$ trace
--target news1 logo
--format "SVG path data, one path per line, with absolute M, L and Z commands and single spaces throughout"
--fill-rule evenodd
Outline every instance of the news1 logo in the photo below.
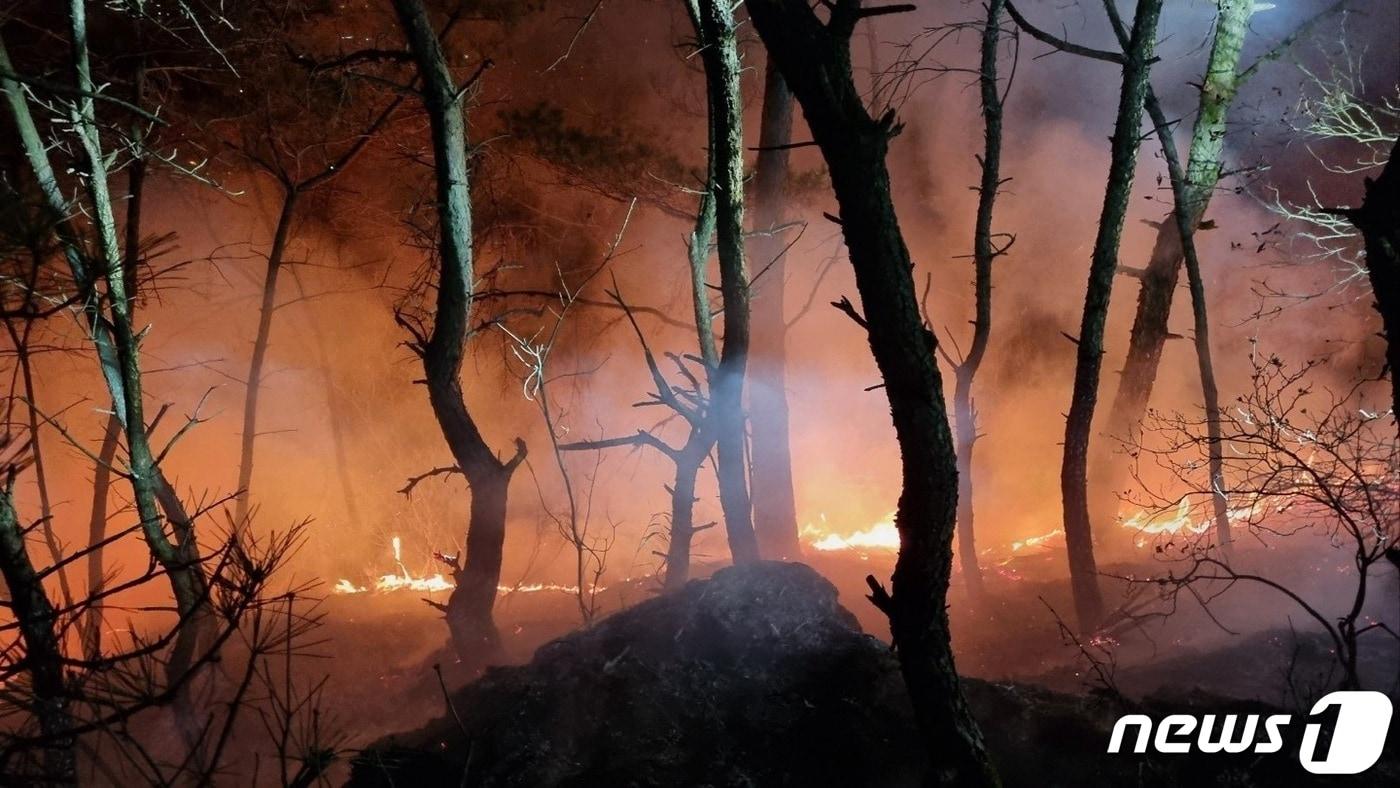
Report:
M 1131 714 L 1119 718 L 1114 725 L 1107 753 L 1119 753 L 1128 730 L 1137 728 L 1132 752 L 1145 753 L 1150 742 L 1156 752 L 1167 754 L 1191 753 L 1193 745 L 1201 753 L 1241 753 L 1249 751 L 1262 754 L 1278 752 L 1284 745 L 1283 729 L 1292 722 L 1291 715 L 1202 715 L 1172 714 L 1156 723 L 1147 715 Z M 1392 715 L 1392 703 L 1386 695 L 1372 691 L 1335 691 L 1318 700 L 1310 710 L 1309 719 L 1338 708 L 1330 744 L 1321 754 L 1317 752 L 1322 726 L 1319 722 L 1305 722 L 1298 759 L 1305 770 L 1314 774 L 1359 774 L 1374 765 L 1382 753 Z

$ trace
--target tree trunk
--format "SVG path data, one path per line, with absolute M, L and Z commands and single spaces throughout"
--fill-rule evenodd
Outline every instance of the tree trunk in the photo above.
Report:
M 747 472 L 746 431 L 743 392 L 749 346 L 749 285 L 744 253 L 744 160 L 739 59 L 733 14 L 728 3 L 721 0 L 691 0 L 688 5 L 701 48 L 700 52 L 706 77 L 713 163 L 711 189 L 715 203 L 716 232 L 724 322 L 724 339 L 711 384 L 710 411 L 716 437 L 718 486 L 730 551 L 735 564 L 759 560 L 759 552 L 752 521 Z
M 69 223 L 70 207 L 48 159 L 48 150 L 36 127 L 19 83 L 0 77 L 25 157 L 29 161 L 53 221 L 77 289 L 89 296 L 84 299 L 84 315 L 113 404 L 113 410 L 127 438 L 129 461 L 128 475 L 144 538 L 152 555 L 168 573 L 181 619 L 194 624 L 206 603 L 205 582 L 190 522 L 171 519 L 180 541 L 173 544 L 165 533 L 157 493 L 172 489 L 154 462 L 144 420 L 138 347 L 131 319 L 131 304 L 107 181 L 106 164 L 94 114 L 93 89 L 88 62 L 85 8 L 81 0 L 70 0 L 75 84 L 81 96 L 73 105 L 70 120 L 81 149 L 90 214 L 98 250 L 98 271 L 90 271 L 79 235 Z M 184 626 L 166 670 L 173 680 L 184 672 L 183 654 L 192 653 L 200 632 L 198 626 Z M 106 282 L 109 311 L 104 319 L 97 291 L 97 281 Z M 0 43 L 0 71 L 12 72 L 6 49 Z
M 1386 365 L 1391 379 L 1393 416 L 1397 421 L 1397 433 L 1400 434 L 1400 164 L 1396 161 L 1400 150 L 1400 140 L 1396 141 L 1389 159 L 1378 178 L 1365 180 L 1365 194 L 1360 208 L 1341 212 L 1363 235 L 1368 275 L 1375 299 L 1374 306 L 1382 318 L 1382 333 L 1386 342 Z
M 766 65 L 759 144 L 754 181 L 754 237 L 751 244 L 755 284 L 751 305 L 753 355 L 750 360 L 749 393 L 752 451 L 753 518 L 760 551 L 766 558 L 795 560 L 801 557 L 793 484 L 789 411 L 786 388 L 786 321 L 784 307 L 787 234 L 783 232 L 786 183 L 788 179 L 792 120 L 792 96 L 771 58 Z
M 1162 0 L 1138 0 L 1131 36 L 1124 53 L 1122 87 L 1111 147 L 1111 160 L 1105 196 L 1091 262 L 1083 314 L 1077 344 L 1077 358 L 1072 398 L 1066 424 L 1061 480 L 1065 531 L 1073 592 L 1079 627 L 1082 632 L 1092 631 L 1103 619 L 1103 602 L 1098 583 L 1087 494 L 1087 464 L 1092 422 L 1096 403 L 1102 363 L 1104 330 L 1115 276 L 1122 229 L 1129 204 L 1140 139 L 1141 119 Z
M 1208 434 L 1208 469 L 1214 527 L 1218 544 L 1226 549 L 1231 545 L 1232 538 L 1223 468 L 1219 394 L 1214 372 L 1209 334 L 1209 319 L 1201 267 L 1197 253 L 1190 188 L 1171 132 L 1172 126 L 1149 83 L 1145 97 L 1145 105 L 1162 149 L 1173 198 L 1172 221 L 1187 270 L 1193 317 L 1194 341 Z M 1109 2 L 1104 4 L 1121 47 L 1129 47 L 1129 35 L 1115 6 Z M 1094 516 L 1092 522 L 1108 522 L 1114 519 L 1116 508 L 1100 517 Z M 1098 455 L 1102 457 L 1108 453 L 1100 448 Z
M 363 523 L 358 502 L 358 492 L 350 470 L 349 452 L 345 421 L 347 408 L 345 399 L 335 379 L 329 356 L 326 337 L 321 322 L 313 319 L 308 321 L 308 330 L 314 339 L 319 368 L 323 383 L 337 475 L 345 505 L 345 509 L 351 533 L 363 533 Z
M 892 596 L 875 595 L 889 618 L 906 684 L 933 763 L 930 782 L 945 785 L 991 785 L 997 783 L 978 728 L 963 697 L 952 654 L 946 607 L 957 499 L 956 460 L 935 356 L 935 339 L 920 316 L 912 274 L 912 263 L 896 219 L 885 160 L 888 142 L 898 129 L 892 112 L 878 121 L 867 114 L 850 72 L 850 38 L 860 17 L 860 3 L 836 3 L 825 26 L 804 0 L 751 0 L 748 6 L 756 28 L 797 99 L 827 164 L 839 208 L 840 222 L 866 316 L 860 318 L 882 377 L 900 450 L 903 487 L 894 519 L 902 540 L 894 574 Z
M 446 616 L 453 644 L 461 659 L 478 662 L 496 657 L 500 639 L 491 616 L 500 576 L 506 520 L 508 486 L 514 471 L 525 455 L 525 443 L 517 438 L 515 458 L 503 463 L 488 446 L 467 408 L 460 379 L 468 339 L 474 280 L 468 150 L 463 103 L 466 97 L 452 78 L 445 55 L 420 0 L 394 0 L 395 10 L 423 83 L 422 96 L 430 121 L 436 179 L 439 236 L 439 274 L 433 330 L 420 347 L 431 405 L 449 449 L 471 488 L 470 517 L 466 536 L 465 557 L 453 573 L 457 586 L 448 599 Z
M 692 540 L 695 532 L 693 516 L 696 482 L 699 471 L 708 453 L 709 439 L 700 440 L 698 436 L 692 438 L 683 449 L 674 456 L 675 466 L 675 477 L 672 489 L 671 524 L 666 563 L 665 591 L 678 590 L 686 584 L 690 576 L 690 560 Z
M 88 534 L 87 579 L 87 595 L 90 600 L 84 626 L 84 652 L 89 660 L 100 658 L 104 622 L 103 603 L 100 597 L 105 587 L 105 571 L 103 542 L 106 538 L 106 529 L 112 465 L 115 459 L 121 426 L 113 414 L 108 418 L 94 471 Z
M 74 601 L 66 568 L 62 563 L 63 553 L 53 527 L 53 513 L 43 452 L 31 353 L 28 345 L 33 325 L 32 319 L 27 321 L 21 334 L 8 319 L 4 323 L 13 345 L 25 397 L 30 445 L 29 450 L 33 463 L 40 506 L 40 528 L 53 564 L 58 567 L 57 572 L 63 602 L 68 606 Z
M 114 413 L 108 416 L 94 471 L 88 533 L 87 594 L 90 601 L 83 627 L 83 651 L 89 660 L 96 660 L 101 656 L 104 621 L 102 594 L 106 580 L 104 558 L 109 495 L 113 465 L 121 432 L 119 419 Z M 145 126 L 135 122 L 130 132 L 132 162 L 127 166 L 127 193 L 123 234 L 123 266 L 128 295 L 134 302 L 137 298 L 138 268 L 141 258 L 141 236 L 147 163 L 144 148 Z M 144 106 L 146 68 L 143 54 L 137 60 L 132 77 L 133 88 L 132 103 L 138 107 Z M 137 31 L 139 38 L 141 29 L 138 24 Z
M 63 654 L 56 629 L 57 621 L 56 613 L 26 550 L 24 530 L 20 524 L 13 502 L 13 476 L 4 480 L 0 495 L 0 571 L 10 592 L 9 607 L 24 642 L 23 659 L 30 681 L 29 691 L 33 693 L 34 713 L 43 735 L 52 738 L 44 745 L 42 785 L 77 786 L 75 747 L 75 737 L 66 734 L 72 727 L 63 668 Z
M 959 487 L 957 516 L 960 560 L 969 596 L 976 602 L 985 596 L 983 579 L 976 551 L 973 497 L 973 456 L 977 434 L 976 414 L 971 393 L 973 380 L 985 355 L 990 340 L 992 297 L 992 265 L 998 254 L 993 238 L 992 221 L 996 197 L 1001 183 L 1000 169 L 1002 106 L 997 73 L 997 63 L 1003 0 L 990 0 L 982 31 L 979 82 L 984 129 L 984 150 L 981 159 L 981 177 L 974 235 L 975 301 L 974 333 L 967 357 L 955 368 L 954 415 L 956 430 Z
M 259 320 L 246 381 L 238 479 L 235 505 L 234 526 L 238 530 L 246 527 L 249 514 L 254 458 L 254 446 L 257 434 L 257 416 L 262 377 L 276 305 L 278 281 L 299 195 L 298 189 L 284 185 L 282 206 L 267 259 L 259 313 Z
M 1169 331 L 1168 321 L 1184 258 L 1181 236 L 1176 221 L 1162 222 L 1142 277 L 1128 351 L 1103 433 L 1107 438 L 1095 452 L 1095 522 L 1108 522 L 1116 516 L 1118 505 L 1117 491 L 1127 481 L 1127 465 L 1113 449 L 1116 441 L 1130 438 L 1139 427 L 1148 405 Z M 1192 132 L 1185 175 L 1185 223 L 1194 230 L 1204 216 L 1221 173 L 1228 111 L 1238 88 L 1238 67 L 1250 17 L 1255 7 L 1253 0 L 1220 0 L 1213 40 L 1201 89 L 1197 115 Z

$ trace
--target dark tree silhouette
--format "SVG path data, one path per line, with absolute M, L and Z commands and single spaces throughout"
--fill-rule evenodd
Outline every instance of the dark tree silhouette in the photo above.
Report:
M 1374 307 L 1381 317 L 1382 331 L 1386 341 L 1386 362 L 1392 386 L 1392 411 L 1397 421 L 1397 431 L 1400 432 L 1400 168 L 1396 154 L 1400 152 L 1400 140 L 1397 140 L 1379 177 L 1364 179 L 1364 198 L 1359 208 L 1335 210 L 1360 230 L 1363 238 L 1368 278 L 1375 298 Z
M 506 524 L 508 487 L 513 473 L 526 456 L 526 443 L 517 437 L 514 456 L 507 460 L 499 459 L 482 434 L 465 401 L 461 380 L 462 366 L 471 335 L 470 316 L 475 280 L 472 240 L 472 213 L 465 110 L 470 85 L 459 85 L 450 71 L 446 54 L 420 0 L 395 0 L 394 4 L 405 39 L 414 58 L 421 83 L 421 97 L 430 119 L 437 200 L 438 242 L 436 252 L 438 260 L 437 294 L 431 334 L 424 336 L 401 318 L 401 324 L 415 334 L 414 347 L 422 357 L 431 407 L 457 466 L 466 477 L 472 492 L 464 556 L 452 563 L 455 586 L 444 609 L 454 648 L 463 659 L 475 663 L 497 657 L 501 641 L 492 616 L 500 575 Z
M 901 453 L 902 489 L 895 518 L 901 541 L 890 595 L 871 577 L 872 598 L 889 617 L 905 681 L 933 761 L 932 783 L 950 785 L 996 784 L 980 733 L 963 697 L 952 655 L 945 602 L 950 577 L 957 502 L 956 460 L 932 333 L 923 323 L 914 287 L 911 259 L 895 214 L 885 158 L 890 140 L 901 129 L 892 111 L 877 119 L 869 115 L 851 76 L 850 41 L 858 21 L 881 9 L 866 10 L 855 0 L 832 3 L 830 20 L 824 24 L 803 0 L 763 0 L 747 6 L 759 34 L 797 100 L 828 167 L 839 210 L 839 219 L 864 309 L 863 316 L 846 300 L 840 306 L 864 328 L 883 381 Z
M 1061 481 L 1066 541 L 1079 630 L 1092 631 L 1101 621 L 1104 613 L 1094 554 L 1087 485 L 1087 467 L 1090 437 L 1102 365 L 1104 331 L 1113 285 L 1122 230 L 1130 199 L 1140 139 L 1141 120 L 1162 0 L 1139 0 L 1130 36 L 1122 58 L 1123 80 L 1112 140 L 1108 181 L 1090 266 L 1086 296 L 1077 344 L 1077 357 L 1072 396 L 1066 422 Z
M 973 250 L 975 310 L 972 341 L 965 357 L 955 366 L 954 415 L 958 464 L 958 549 L 964 580 L 972 599 L 981 599 L 985 593 L 976 547 L 973 499 L 973 460 L 978 427 L 972 392 L 973 381 L 989 346 L 992 324 L 992 284 L 993 264 L 998 257 L 1006 253 L 1014 238 L 993 232 L 993 214 L 997 195 L 1002 185 L 1001 161 L 1003 101 L 997 67 L 1002 32 L 1000 27 L 1005 5 L 1001 0 L 989 0 L 981 29 L 980 60 L 978 79 L 983 121 L 984 147 L 979 159 L 981 166 Z
M 727 0 L 691 0 L 687 3 L 706 77 L 710 145 L 713 150 L 711 190 L 715 206 L 715 234 L 720 274 L 724 335 L 717 364 L 710 370 L 711 390 L 710 408 L 716 444 L 720 499 L 731 554 L 735 563 L 756 561 L 759 553 L 751 516 L 743 393 L 749 349 L 749 285 L 744 246 L 744 157 L 739 55 L 732 9 Z

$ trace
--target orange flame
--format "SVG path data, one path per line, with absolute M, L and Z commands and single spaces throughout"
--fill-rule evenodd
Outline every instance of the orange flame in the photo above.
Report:
M 332 588 L 332 592 L 337 594 L 384 593 L 407 590 L 427 593 L 451 591 L 456 585 L 439 573 L 417 578 L 407 569 L 402 560 L 402 545 L 400 537 L 396 535 L 391 538 L 392 558 L 399 569 L 398 573 L 381 575 L 371 586 L 358 585 L 348 579 L 340 578 Z M 522 593 L 555 592 L 574 594 L 578 593 L 579 587 L 552 583 L 522 583 L 510 586 L 497 585 L 500 593 Z M 605 591 L 607 586 L 598 586 L 590 589 L 594 593 Z
M 835 534 L 826 528 L 826 518 L 824 514 L 820 515 L 821 527 L 809 525 L 803 528 L 802 533 L 807 540 L 809 546 L 818 551 L 858 550 L 863 551 L 898 551 L 900 544 L 899 534 L 894 522 L 894 513 L 890 513 L 887 517 L 865 529 L 846 535 Z

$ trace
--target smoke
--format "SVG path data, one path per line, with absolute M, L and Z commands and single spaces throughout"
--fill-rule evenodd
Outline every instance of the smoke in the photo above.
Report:
M 280 529 L 307 517 L 314 524 L 295 571 L 356 580 L 389 569 L 389 538 L 403 537 L 405 562 L 416 574 L 435 570 L 430 551 L 456 553 L 464 536 L 469 492 L 460 477 L 430 478 L 405 497 L 405 480 L 450 461 L 393 310 L 426 262 L 406 225 L 406 206 L 431 200 L 422 119 L 403 118 L 300 222 L 293 246 L 294 274 L 283 281 L 266 378 L 253 489 L 259 529 Z M 1113 65 L 1055 53 L 1023 36 L 1005 121 L 1004 189 L 994 229 L 1016 235 L 1015 247 L 996 264 L 992 344 L 974 391 L 982 431 L 975 468 L 979 542 L 994 547 L 1059 527 L 1058 466 L 1073 352 L 1090 252 L 1103 191 L 1118 75 Z M 626 214 L 625 203 L 583 188 L 496 134 L 502 108 L 554 105 L 568 124 L 602 133 L 622 129 L 698 173 L 705 139 L 699 73 L 675 45 L 688 35 L 676 4 L 645 3 L 604 11 L 571 45 L 577 28 L 545 10 L 488 47 L 495 62 L 472 118 L 472 134 L 484 147 L 480 214 L 501 216 L 504 242 L 488 247 L 481 262 L 513 287 L 551 289 L 598 264 Z M 142 306 L 152 402 L 173 404 L 163 435 L 210 390 L 199 424 L 172 452 L 168 463 L 182 493 L 215 502 L 235 485 L 243 384 L 277 195 L 243 171 L 230 195 L 164 177 L 151 186 L 150 233 L 178 232 L 177 258 L 192 261 Z M 859 328 L 825 303 L 856 292 L 836 228 L 821 216 L 835 208 L 822 183 L 793 206 L 808 225 L 788 261 L 788 387 L 799 524 L 824 520 L 837 532 L 863 529 L 892 510 L 899 491 L 898 456 L 878 375 Z M 981 129 L 971 77 L 953 73 L 925 83 L 899 109 L 907 130 L 890 148 L 896 201 L 936 332 L 954 356 L 970 337 L 973 219 Z M 1211 205 L 1216 228 L 1200 237 L 1224 396 L 1243 384 L 1254 342 L 1298 356 L 1342 353 L 1349 368 L 1376 362 L 1372 320 L 1364 302 L 1303 304 L 1283 319 L 1257 321 L 1259 279 L 1298 292 L 1325 284 L 1331 272 L 1313 267 L 1280 268 L 1258 235 L 1276 222 L 1250 193 L 1226 189 Z M 491 444 L 506 453 L 517 435 L 531 446 L 531 460 L 513 482 L 505 580 L 568 580 L 572 557 L 554 522 L 564 503 L 536 402 L 523 395 L 520 366 L 501 331 L 486 329 L 463 377 L 471 409 Z M 564 441 L 618 435 L 649 427 L 673 442 L 682 432 L 656 409 L 634 407 L 652 389 L 636 339 L 615 309 L 580 307 L 570 312 L 555 355 L 550 390 Z M 655 570 L 656 518 L 668 508 L 669 463 L 649 450 L 615 450 L 565 459 L 587 501 L 593 535 L 615 539 L 605 578 L 636 577 Z M 626 229 L 618 256 L 582 295 L 602 302 L 612 274 L 629 301 L 689 321 L 683 221 L 643 203 Z M 1313 166 L 1300 147 L 1278 148 L 1300 78 L 1288 57 L 1265 67 L 1243 95 L 1227 166 L 1274 165 L 1254 181 Z M 1171 116 L 1189 118 L 1214 7 L 1197 1 L 1170 7 L 1154 82 Z M 96 365 L 85 355 L 44 357 L 39 370 L 46 401 L 68 405 L 63 420 L 88 448 L 102 435 Z M 1154 140 L 1145 140 L 1122 261 L 1143 261 L 1169 198 Z M 60 447 L 51 471 L 61 492 L 56 527 L 70 545 L 85 537 L 90 462 L 80 451 Z M 1153 406 L 1198 408 L 1199 388 L 1189 339 L 1168 342 Z M 1088 46 L 1113 47 L 1099 7 L 1028 2 L 1022 10 Z M 977 4 L 932 7 L 876 22 L 876 58 L 925 27 L 980 14 Z M 1131 279 L 1119 278 L 1111 311 L 1102 402 L 1112 395 L 1137 292 Z M 1322 4 L 1290 3 L 1258 13 L 1247 61 Z M 653 350 L 694 353 L 694 336 L 649 315 L 639 316 Z M 748 139 L 756 139 L 762 51 L 753 40 L 747 45 Z M 646 168 L 630 187 L 687 209 L 694 199 Z M 547 298 L 541 311 L 511 317 L 512 332 L 529 337 L 553 325 Z M 1396 11 L 1387 3 L 1351 33 L 1383 40 Z M 975 64 L 975 36 L 953 39 L 938 56 L 948 63 Z M 710 529 L 695 544 L 701 561 L 725 558 L 722 529 Z M 719 519 L 717 496 L 705 471 L 696 522 Z M 804 184 L 822 173 L 817 152 L 803 147 L 792 158 Z M 1188 336 L 1189 310 L 1179 297 L 1171 330 Z M 113 555 L 127 567 L 143 559 L 133 543 Z M 1368 69 L 1395 63 L 1393 53 L 1380 53 Z M 369 17 L 341 21 L 351 27 L 379 24 Z M 81 348 L 77 326 L 64 339 Z M 470 32 L 454 43 L 470 50 Z

